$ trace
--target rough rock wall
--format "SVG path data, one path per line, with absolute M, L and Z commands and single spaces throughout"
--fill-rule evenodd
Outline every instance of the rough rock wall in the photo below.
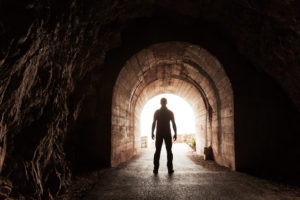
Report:
M 275 78 L 288 95 L 300 110 L 300 85 L 297 83 L 300 78 L 300 66 L 299 68 L 300 59 L 299 55 L 300 49 L 300 1 L 262 0 L 243 0 L 215 1 L 205 0 L 197 2 L 191 1 L 186 1 L 183 4 L 180 0 L 172 1 L 172 5 L 168 0 L 164 1 L 159 1 L 158 4 L 169 9 L 184 15 L 195 17 L 199 19 L 203 19 L 216 25 L 222 35 L 231 38 L 232 45 L 234 45 L 238 52 L 250 61 L 257 69 L 266 73 Z
M 27 1 L 5 0 L 0 2 L 0 143 L 1 195 L 9 195 L 15 198 L 19 196 L 36 199 L 49 199 L 57 197 L 64 193 L 70 183 L 72 174 L 70 170 L 72 166 L 67 160 L 72 160 L 72 148 L 65 150 L 64 143 L 77 127 L 79 118 L 82 122 L 95 114 L 92 105 L 87 106 L 93 96 L 97 96 L 101 101 L 101 95 L 109 95 L 111 91 L 107 90 L 105 85 L 101 85 L 102 70 L 106 70 L 102 65 L 107 50 L 119 45 L 120 39 L 120 29 L 125 26 L 127 21 L 141 17 L 149 17 L 156 15 L 170 17 L 167 13 L 161 13 L 159 7 L 179 13 L 177 22 L 182 15 L 215 23 L 225 37 L 231 38 L 232 45 L 253 64 L 260 70 L 267 73 L 276 79 L 298 108 L 300 107 L 299 82 L 300 47 L 299 42 L 299 2 L 274 0 L 270 1 L 212 1 L 208 0 L 198 1 L 159 1 L 153 6 L 154 1 L 83 1 L 77 0 L 60 1 L 56 0 L 42 1 L 27 0 Z M 120 69 L 113 69 L 111 75 L 112 84 Z M 101 86 L 104 93 L 95 95 L 95 89 L 97 84 Z M 70 159 L 66 159 L 67 151 L 71 151 Z M 99 107 L 96 111 L 101 111 L 105 106 Z M 75 142 L 71 138 L 69 147 Z M 77 142 L 83 136 L 78 134 Z M 104 118 L 109 118 L 109 113 Z
M 286 92 L 300 111 L 300 86 L 299 82 L 300 78 L 300 58 L 299 54 L 300 50 L 300 1 L 282 1 L 278 0 L 268 1 L 262 1 L 256 0 L 254 1 L 237 1 L 227 10 L 226 14 L 228 21 L 227 28 L 236 39 L 236 44 L 239 52 L 252 62 L 253 65 L 257 67 L 258 70 L 263 71 L 268 74 L 276 80 Z M 233 16 L 230 12 L 236 13 Z
M 76 95 L 77 83 L 88 75 L 89 71 L 98 63 L 103 61 L 106 45 L 101 44 L 99 37 L 99 26 L 95 26 L 94 21 L 90 20 L 92 15 L 83 2 L 71 1 L 26 2 L 21 5 L 18 1 L 12 2 L 1 2 L 1 28 L 0 89 L 0 115 L 1 122 L 0 130 L 1 158 L 0 169 L 2 169 L 1 177 L 2 195 L 10 194 L 15 197 L 24 195 L 36 199 L 51 199 L 65 192 L 67 187 L 70 183 L 71 175 L 64 148 L 64 141 L 68 132 L 77 119 L 81 108 L 81 103 L 87 94 L 83 93 Z M 73 99 L 68 98 L 73 94 Z

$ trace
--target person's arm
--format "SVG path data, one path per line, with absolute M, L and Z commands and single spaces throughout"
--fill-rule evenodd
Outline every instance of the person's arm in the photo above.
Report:
M 156 124 L 157 119 L 156 118 L 156 111 L 153 118 L 152 129 L 151 136 L 154 141 L 154 132 Z
M 173 112 L 171 115 L 171 119 L 172 125 L 174 132 L 174 141 L 176 141 L 177 137 L 177 129 L 174 117 L 174 116 Z

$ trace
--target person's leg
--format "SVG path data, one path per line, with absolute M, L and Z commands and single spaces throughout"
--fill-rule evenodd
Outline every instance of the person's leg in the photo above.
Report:
M 161 150 L 162 145 L 163 141 L 163 138 L 159 136 L 156 136 L 155 147 L 156 145 L 156 150 L 154 156 L 154 168 L 153 172 L 156 173 L 157 173 L 159 166 L 159 162 Z
M 167 165 L 169 173 L 173 173 L 174 172 L 173 169 L 173 165 L 172 160 L 173 162 L 172 146 L 172 139 L 171 135 L 167 135 L 165 138 L 165 142 L 167 154 Z

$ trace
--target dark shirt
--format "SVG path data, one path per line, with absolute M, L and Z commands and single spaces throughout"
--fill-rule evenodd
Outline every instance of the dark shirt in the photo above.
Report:
M 171 134 L 170 123 L 171 120 L 174 120 L 174 116 L 172 111 L 165 107 L 161 107 L 160 109 L 155 112 L 154 116 L 154 120 L 157 120 L 157 134 L 161 135 L 162 134 Z

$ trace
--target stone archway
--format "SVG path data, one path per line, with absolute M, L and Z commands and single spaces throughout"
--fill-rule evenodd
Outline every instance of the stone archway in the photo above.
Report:
M 233 93 L 230 82 L 220 62 L 206 50 L 192 44 L 181 42 L 167 42 L 153 45 L 139 52 L 130 58 L 122 69 L 118 77 L 113 90 L 112 113 L 111 148 L 111 165 L 114 166 L 131 158 L 139 149 L 139 119 L 142 107 L 148 99 L 156 95 L 164 92 L 168 92 L 179 95 L 188 101 L 196 112 L 196 118 L 198 126 L 196 127 L 198 145 L 197 153 L 202 154 L 204 147 L 212 147 L 214 157 L 216 162 L 235 170 L 234 134 L 234 114 Z

